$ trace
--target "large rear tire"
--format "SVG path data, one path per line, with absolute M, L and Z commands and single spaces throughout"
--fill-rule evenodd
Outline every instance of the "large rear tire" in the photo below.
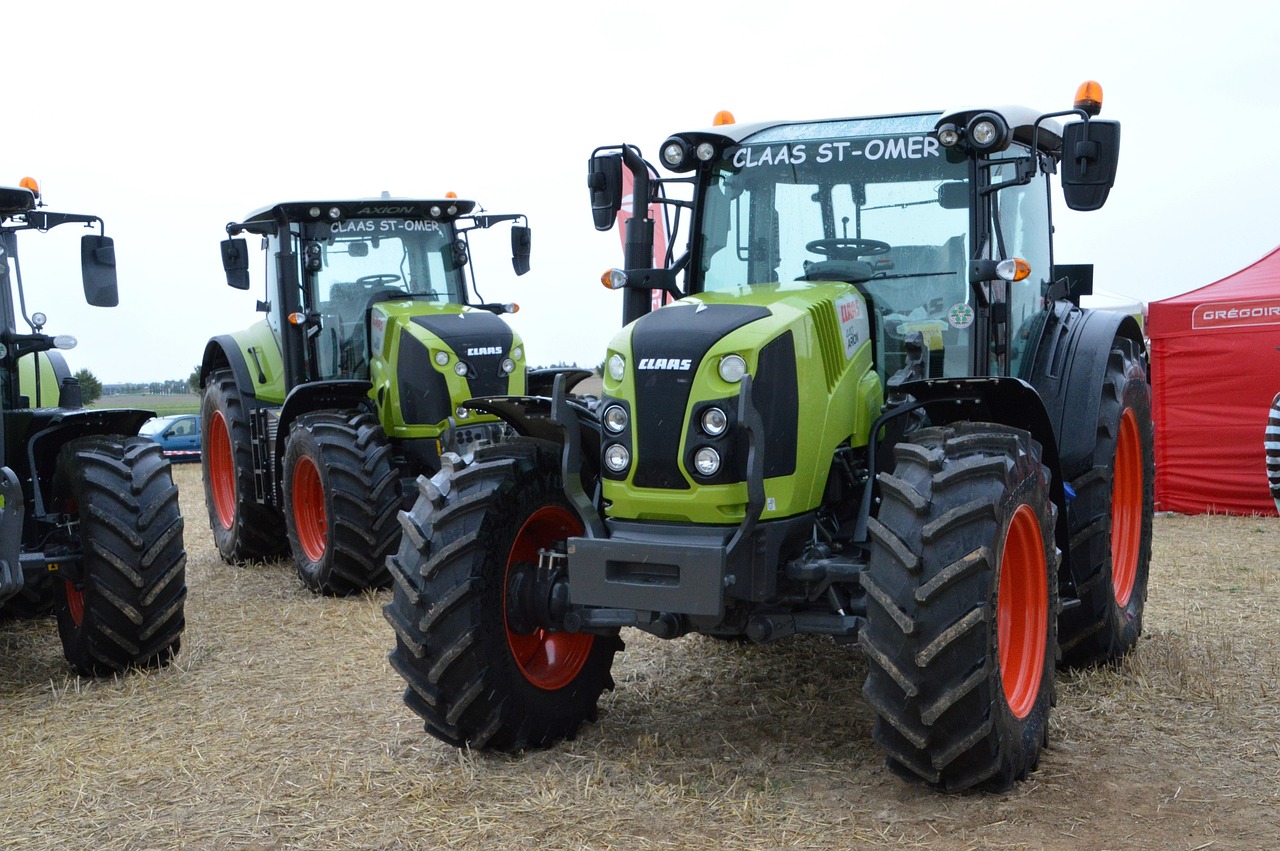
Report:
M 275 507 L 257 502 L 255 496 L 254 467 L 247 408 L 230 370 L 218 370 L 209 375 L 202 402 L 202 462 L 205 497 L 214 541 L 223 560 L 231 564 L 274 560 L 286 552 L 287 546 L 283 516 Z
M 1064 665 L 1079 666 L 1114 661 L 1132 650 L 1141 634 L 1149 571 L 1154 499 L 1154 458 L 1150 384 L 1136 343 L 1121 337 L 1114 342 L 1103 383 L 1094 452 L 1083 461 L 1082 472 L 1069 482 L 1075 493 L 1068 515 L 1072 563 L 1086 566 L 1077 589 L 1080 603 L 1063 611 L 1058 625 Z
M 384 610 L 398 637 L 390 663 L 406 679 L 405 703 L 424 719 L 426 732 L 454 746 L 515 752 L 574 738 L 583 721 L 595 721 L 599 696 L 614 685 L 610 672 L 613 657 L 623 644 L 616 634 L 597 635 L 541 630 L 519 632 L 509 624 L 505 605 L 510 569 L 523 562 L 538 563 L 538 550 L 560 548 L 566 538 L 582 533 L 581 524 L 563 495 L 556 445 L 523 438 L 477 451 L 474 464 L 465 468 L 443 490 L 449 495 L 442 507 L 422 504 L 433 499 L 424 491 L 413 511 L 401 514 L 405 530 L 399 550 L 388 563 L 395 581 L 393 600 Z
M 135 667 L 166 666 L 178 651 L 185 622 L 185 554 L 177 490 L 159 445 L 148 439 L 92 437 L 77 440 L 62 448 L 57 464 L 54 495 L 77 518 L 82 555 L 82 579 L 58 582 L 55 609 L 66 658 L 80 674 L 105 677 Z
M 289 542 L 299 577 L 313 591 L 334 595 L 346 595 L 391 584 L 385 561 L 394 550 L 401 531 L 395 517 L 400 504 L 398 473 L 391 464 L 391 450 L 378 420 L 367 414 L 325 413 L 303 415 L 293 422 L 284 460 L 283 498 Z
M 899 773 L 954 792 L 976 786 L 1003 789 L 1035 768 L 1044 745 L 1054 685 L 1058 557 L 1053 537 L 1056 511 L 1049 494 L 1050 474 L 1041 462 L 1041 448 L 1026 432 L 993 424 L 969 423 L 917 431 L 895 448 L 896 469 L 879 477 L 883 505 L 871 523 L 872 549 L 864 584 L 868 599 L 867 624 L 859 639 L 870 660 L 864 693 L 877 715 L 873 736 L 887 750 L 889 765 Z

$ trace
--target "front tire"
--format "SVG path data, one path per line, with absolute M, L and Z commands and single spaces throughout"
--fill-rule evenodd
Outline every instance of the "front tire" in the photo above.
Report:
M 1154 499 L 1154 461 L 1150 387 L 1137 344 L 1121 337 L 1114 342 L 1103 383 L 1094 450 L 1083 462 L 1083 472 L 1069 482 L 1075 493 L 1068 516 L 1072 561 L 1086 566 L 1077 589 L 1080 603 L 1063 611 L 1059 625 L 1064 665 L 1079 666 L 1115 661 L 1130 651 L 1141 634 L 1149 571 Z
M 883 503 L 871 525 L 872 551 L 863 582 L 868 598 L 867 625 L 859 636 L 870 663 L 864 693 L 877 715 L 873 736 L 886 749 L 891 769 L 953 792 L 976 786 L 1003 789 L 1035 768 L 1046 739 L 1055 670 L 1058 556 L 1054 541 L 1056 511 L 1049 495 L 1050 474 L 1041 461 L 1041 448 L 1026 432 L 993 424 L 963 423 L 949 427 L 921 429 L 895 448 L 896 469 L 879 477 Z
M 391 449 L 377 420 L 367 414 L 315 413 L 299 417 L 292 425 L 284 460 L 283 497 L 288 538 L 299 577 L 312 591 L 340 596 L 389 585 L 391 580 L 384 561 L 393 552 L 400 530 L 395 518 L 400 502 L 398 472 L 391 466 Z
M 66 658 L 81 675 L 106 676 L 135 667 L 158 667 L 168 664 L 178 651 L 185 622 L 185 554 L 177 490 L 159 446 L 147 438 L 82 438 L 64 447 L 58 458 L 54 494 L 78 520 L 82 556 L 81 579 L 60 581 L 55 600 L 55 611 Z
M 255 497 L 254 466 L 247 407 L 230 370 L 218 370 L 209 375 L 202 403 L 202 450 L 201 455 L 205 496 L 214 541 L 223 560 L 231 564 L 274 560 L 284 553 L 287 547 L 283 516 L 274 507 L 258 502 Z
M 613 657 L 623 644 L 616 634 L 596 635 L 545 630 L 518 631 L 507 622 L 507 588 L 510 569 L 523 562 L 537 563 L 539 550 L 559 548 L 568 537 L 582 534 L 582 525 L 563 495 L 556 445 L 523 438 L 477 451 L 474 464 L 457 473 L 446 488 L 425 489 L 413 511 L 401 514 L 405 530 L 398 553 L 388 562 L 395 581 L 393 600 L 384 610 L 398 637 L 390 663 L 406 679 L 405 703 L 424 719 L 426 732 L 454 746 L 515 752 L 574 738 L 582 722 L 596 719 L 598 696 L 614 684 L 609 672 Z M 442 507 L 431 506 L 428 492 L 449 494 Z

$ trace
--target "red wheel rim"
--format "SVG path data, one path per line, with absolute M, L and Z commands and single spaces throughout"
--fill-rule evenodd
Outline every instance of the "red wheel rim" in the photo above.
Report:
M 84 616 L 84 596 L 82 591 L 72 582 L 68 580 L 65 583 L 65 596 L 68 612 L 74 625 L 78 627 L 82 625 Z
M 997 645 L 1003 687 L 1008 707 L 1017 718 L 1026 718 L 1036 703 L 1044 670 L 1048 625 L 1048 602 L 1046 568 L 1042 536 L 1036 515 L 1028 505 L 1022 503 L 1015 512 L 1005 538 L 998 580 Z
M 513 632 L 505 618 L 506 605 L 504 589 L 503 608 L 507 639 L 513 657 L 526 680 L 539 688 L 551 691 L 567 686 L 577 677 L 588 659 L 594 640 L 594 635 L 551 631 L 538 628 L 530 633 Z M 517 535 L 512 547 L 507 566 L 508 574 L 512 566 L 522 562 L 537 564 L 539 550 L 568 537 L 582 534 L 583 528 L 577 517 L 563 507 L 551 505 L 538 509 L 526 521 Z
M 305 455 L 297 460 L 294 468 L 291 491 L 294 522 L 300 544 L 307 558 L 314 563 L 322 559 L 327 548 L 327 520 L 324 503 L 324 491 L 319 472 L 313 460 Z
M 1121 415 L 1113 476 L 1111 534 L 1111 547 L 1112 561 L 1111 578 L 1114 596 L 1119 606 L 1127 606 L 1135 585 L 1141 546 L 1144 484 L 1143 480 L 1141 446 L 1137 419 L 1132 409 L 1126 408 Z
M 235 465 L 227 423 L 221 412 L 214 411 L 211 418 L 207 440 L 208 473 L 214 509 L 219 523 L 224 530 L 231 530 L 235 517 Z

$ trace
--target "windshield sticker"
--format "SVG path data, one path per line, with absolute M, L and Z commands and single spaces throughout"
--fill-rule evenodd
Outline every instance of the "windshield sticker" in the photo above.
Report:
M 776 165 L 800 165 L 811 160 L 818 164 L 850 161 L 859 158 L 869 161 L 897 159 L 920 159 L 940 157 L 941 151 L 937 139 L 931 136 L 920 136 L 880 138 L 825 142 L 816 144 L 798 143 L 759 147 L 746 146 L 735 150 L 732 159 L 733 166 L 740 169 Z
M 957 303 L 950 308 L 947 315 L 948 322 L 954 328 L 961 329 L 969 327 L 974 322 L 974 311 L 970 305 L 962 303 Z
M 426 220 L 387 219 L 383 220 L 367 219 L 353 219 L 330 224 L 329 231 L 333 234 L 344 234 L 379 233 L 426 232 L 439 233 L 441 229 L 438 222 Z
M 849 293 L 838 298 L 833 302 L 847 359 L 851 359 L 863 341 L 869 339 L 869 323 L 862 299 L 857 294 Z

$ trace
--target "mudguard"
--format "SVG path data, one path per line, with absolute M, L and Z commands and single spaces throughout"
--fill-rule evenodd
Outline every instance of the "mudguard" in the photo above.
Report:
M 1136 340 L 1145 356 L 1146 350 L 1141 330 L 1132 316 L 1110 311 L 1082 309 L 1064 301 L 1056 304 L 1041 333 L 1029 373 L 1029 380 L 1041 399 L 1056 439 L 1062 474 L 1068 481 L 1082 474 L 1082 460 L 1090 456 L 1094 445 L 1104 377 L 1113 342 L 1118 336 Z
M 20 563 L 20 553 L 25 505 L 21 487 L 17 477 L 9 467 L 0 467 L 0 604 L 19 592 L 23 585 L 23 574 Z
M 251 406 L 256 400 L 255 383 L 240 347 L 232 335 L 224 334 L 212 337 L 206 345 L 200 369 L 200 387 L 204 387 L 210 373 L 221 368 L 230 368 L 242 397 L 250 401 Z

